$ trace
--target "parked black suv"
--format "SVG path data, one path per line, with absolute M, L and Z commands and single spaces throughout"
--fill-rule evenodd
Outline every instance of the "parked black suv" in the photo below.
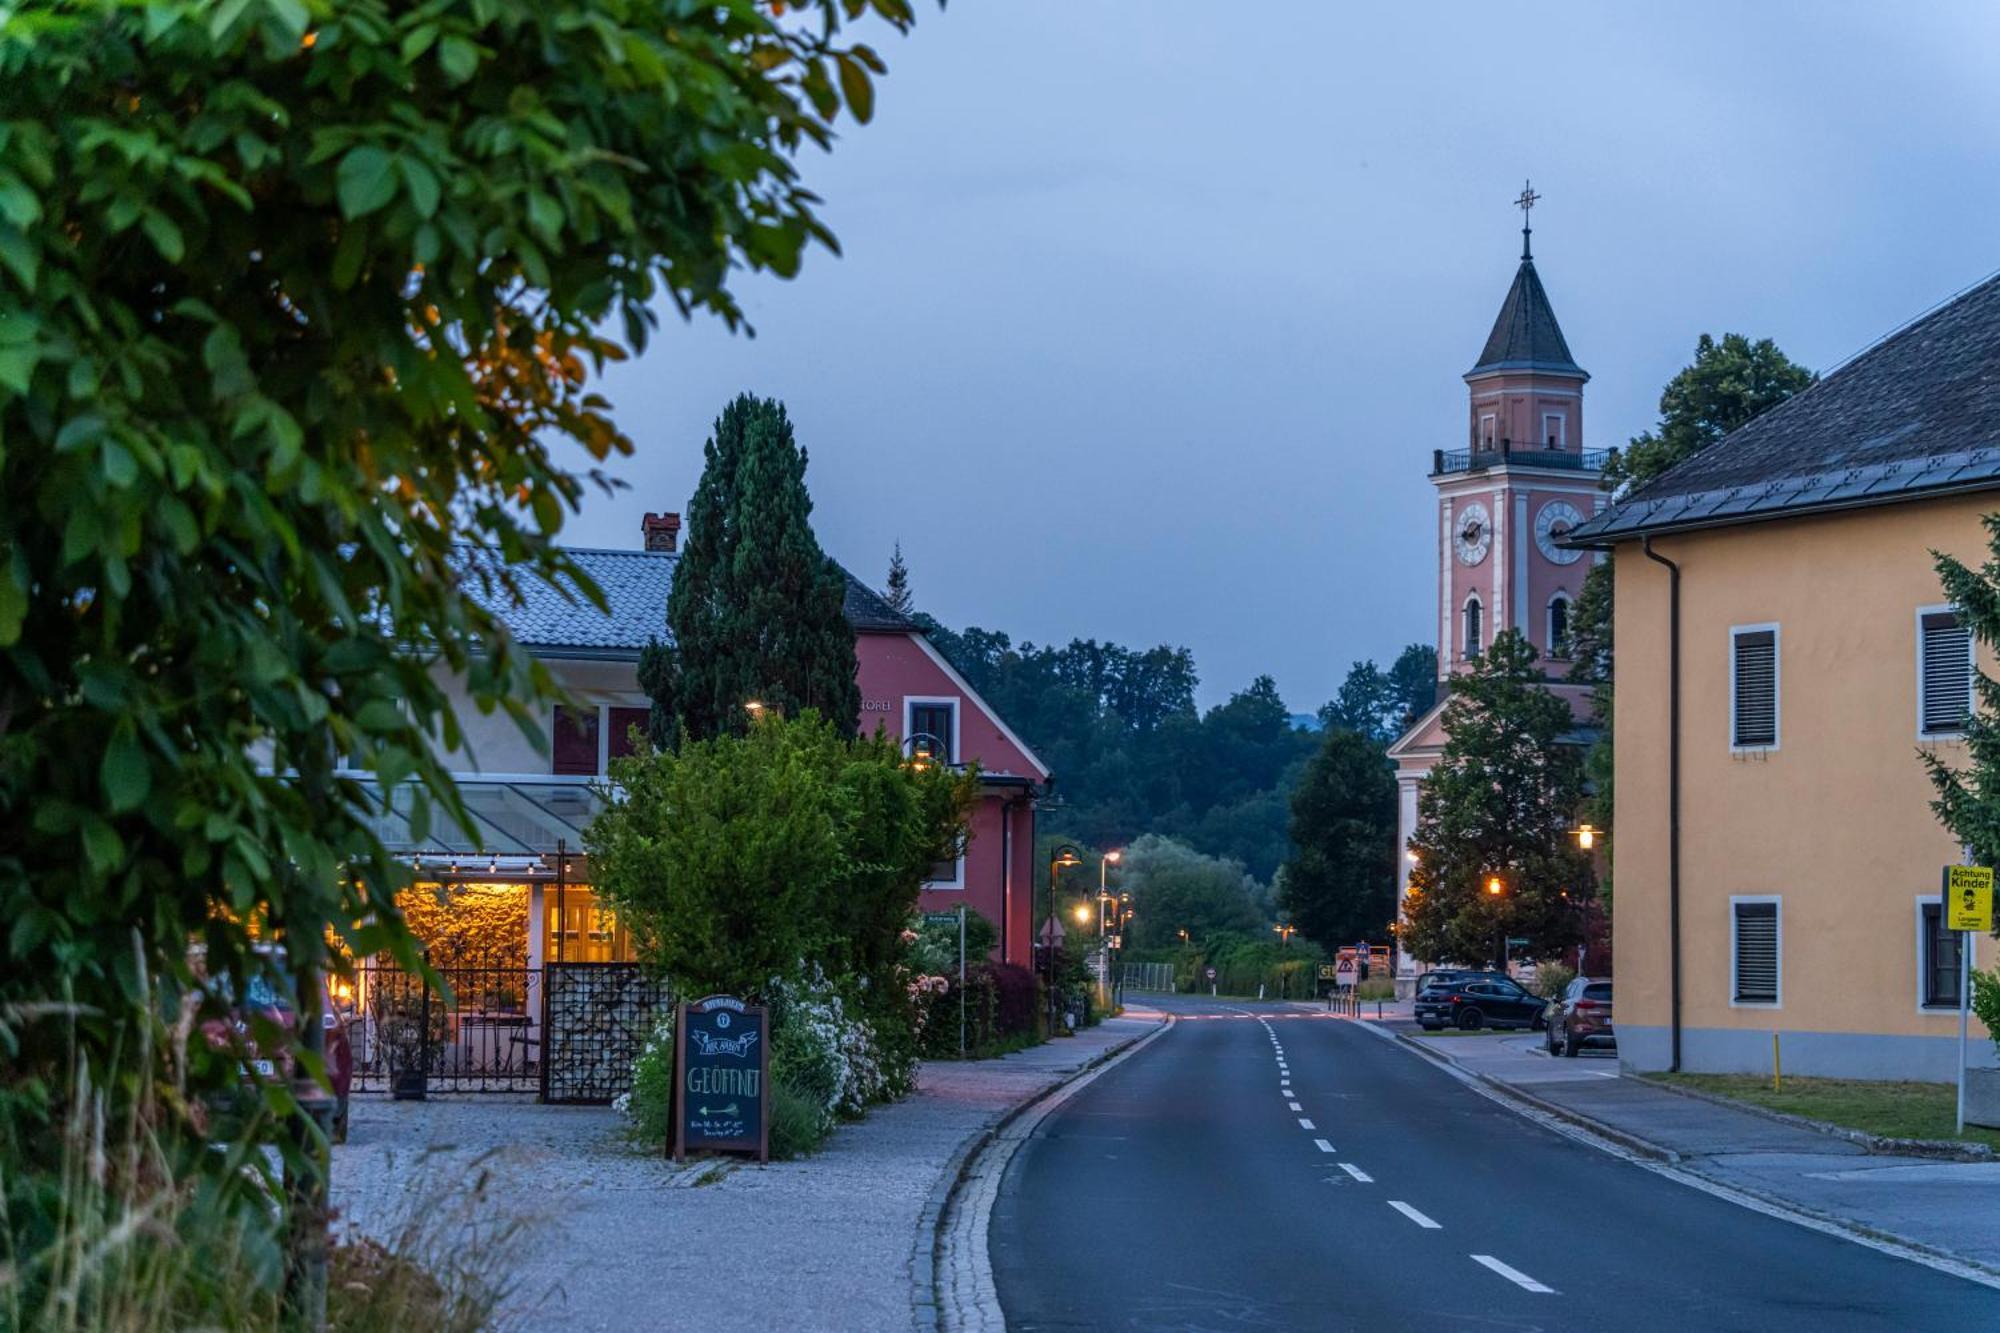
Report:
M 1547 1001 L 1525 989 L 1505 974 L 1497 972 L 1467 972 L 1418 992 L 1414 1005 L 1414 1016 L 1422 1028 L 1430 1032 L 1449 1026 L 1473 1031 L 1488 1026 L 1540 1029 Z

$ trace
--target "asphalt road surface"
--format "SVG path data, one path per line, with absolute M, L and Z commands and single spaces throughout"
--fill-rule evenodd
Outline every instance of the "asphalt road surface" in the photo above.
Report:
M 1095 1080 L 1047 1117 L 1010 1163 L 991 1222 L 990 1260 L 1010 1329 L 1335 1330 L 1812 1330 L 2000 1329 L 1999 1291 L 1724 1201 L 1570 1139 L 1517 1115 L 1358 1024 L 1266 1004 L 1161 998 L 1181 1019 L 1169 1033 Z

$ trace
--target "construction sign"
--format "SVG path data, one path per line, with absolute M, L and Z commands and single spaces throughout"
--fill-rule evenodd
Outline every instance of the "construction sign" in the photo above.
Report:
M 1945 868 L 1943 890 L 1948 930 L 1990 932 L 1993 925 L 1994 870 L 1990 867 L 1954 866 Z

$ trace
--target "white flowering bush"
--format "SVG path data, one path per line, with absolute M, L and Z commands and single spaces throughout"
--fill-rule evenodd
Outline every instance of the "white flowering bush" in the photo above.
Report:
M 674 1072 L 673 1009 L 670 1005 L 659 1016 L 633 1066 L 631 1091 L 614 1098 L 612 1108 L 625 1118 L 634 1138 L 651 1145 L 663 1143 L 671 1132 L 671 1102 Z

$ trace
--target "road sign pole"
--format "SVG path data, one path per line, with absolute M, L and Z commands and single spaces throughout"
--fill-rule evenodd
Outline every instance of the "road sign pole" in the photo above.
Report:
M 966 1039 L 966 907 L 962 902 L 958 907 L 958 986 L 960 997 L 959 1034 L 959 1053 L 962 1060 L 967 1057 Z
M 1969 998 L 1969 961 L 1972 933 L 1963 930 L 1960 934 L 1960 999 L 1957 1072 L 1955 1135 L 1962 1136 L 1965 1128 L 1965 1095 Z

